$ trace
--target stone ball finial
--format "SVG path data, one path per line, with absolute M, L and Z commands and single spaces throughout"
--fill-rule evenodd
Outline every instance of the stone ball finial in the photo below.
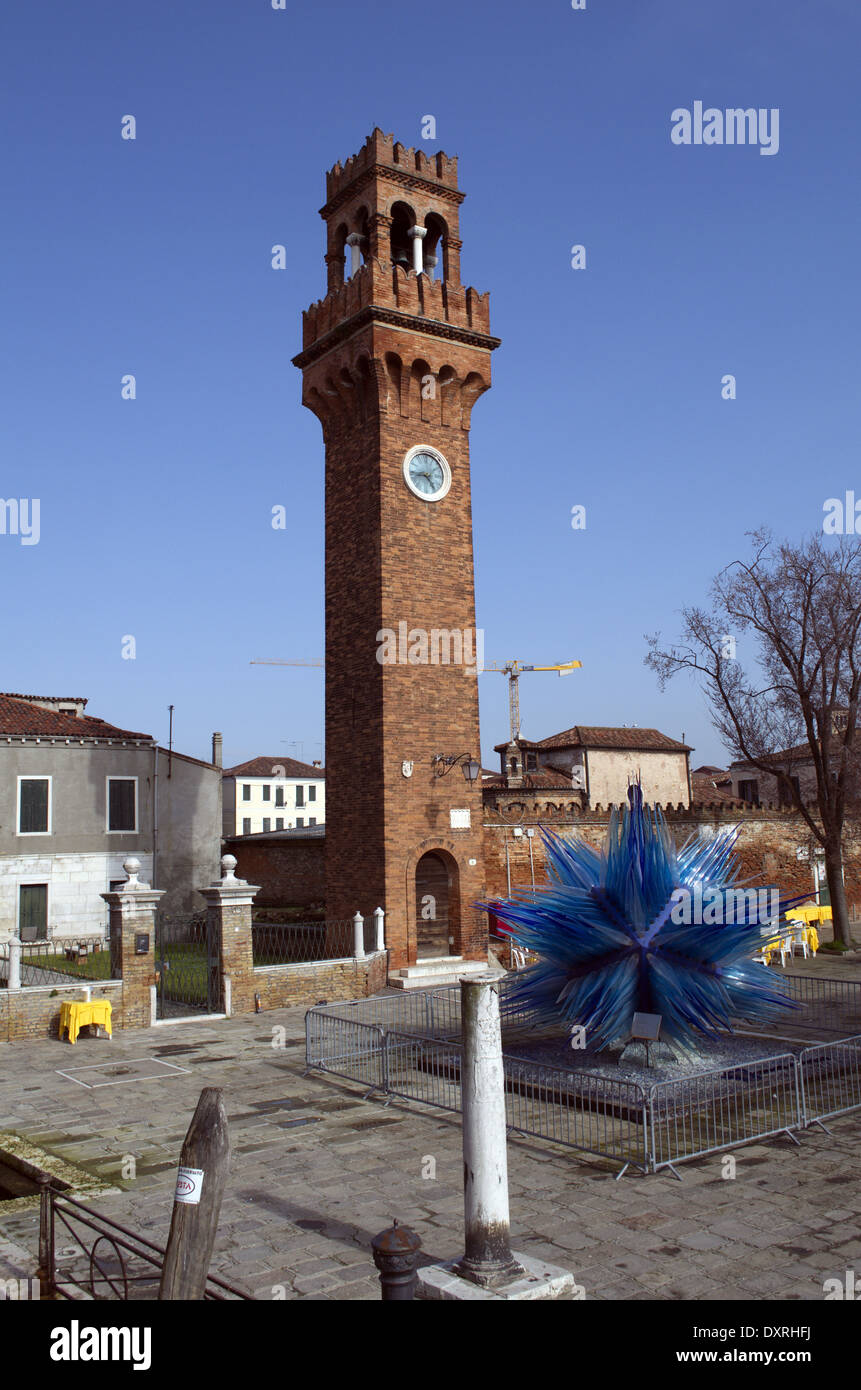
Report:
M 124 887 L 128 889 L 139 887 L 139 874 L 141 867 L 140 859 L 131 856 L 123 862 L 123 867 L 127 874 L 128 880 Z
M 221 864 L 223 872 L 223 880 L 235 880 L 235 871 L 238 862 L 235 856 L 227 854 L 221 857 Z

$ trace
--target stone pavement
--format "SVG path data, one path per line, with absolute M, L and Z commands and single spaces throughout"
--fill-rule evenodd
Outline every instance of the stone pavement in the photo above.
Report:
M 369 1241 L 395 1218 L 419 1232 L 427 1260 L 441 1261 L 463 1253 L 459 1117 L 402 1102 L 363 1101 L 363 1087 L 316 1073 L 304 1077 L 303 1009 L 290 1009 L 224 1021 L 198 1022 L 116 1034 L 113 1042 L 81 1036 L 74 1048 L 54 1040 L 0 1044 L 0 1137 L 13 1132 L 113 1185 L 90 1200 L 98 1210 L 159 1242 L 167 1238 L 179 1150 L 202 1086 L 223 1087 L 234 1155 L 212 1270 L 259 1298 L 380 1299 Z M 724 1180 L 722 1154 L 682 1165 L 683 1182 L 666 1173 L 613 1179 L 616 1167 L 526 1139 L 509 1143 L 513 1247 L 572 1270 L 587 1299 L 823 1299 L 823 1279 L 861 1271 L 861 1198 L 856 1171 L 861 1115 L 829 1121 L 832 1137 L 814 1128 L 801 1135 L 800 1149 L 784 1137 L 738 1149 L 736 1178 Z M 0 1277 L 35 1273 L 39 1214 L 0 1203 Z M 120 1068 L 111 1085 L 89 1090 L 57 1072 L 107 1063 Z M 131 1061 L 158 1058 L 186 1069 L 163 1079 L 135 1080 Z M 119 1176 L 130 1155 L 136 1162 L 134 1181 Z

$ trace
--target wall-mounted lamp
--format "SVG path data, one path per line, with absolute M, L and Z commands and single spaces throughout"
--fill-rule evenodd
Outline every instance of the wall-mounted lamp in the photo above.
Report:
M 460 766 L 466 781 L 471 784 L 476 781 L 480 773 L 480 762 L 470 755 L 465 753 L 457 756 L 447 756 L 440 754 L 434 755 L 431 760 L 431 765 L 437 778 L 447 775 L 455 766 Z

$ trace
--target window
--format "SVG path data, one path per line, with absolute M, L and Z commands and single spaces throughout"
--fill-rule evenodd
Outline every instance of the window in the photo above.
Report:
M 264 818 L 262 822 L 262 828 L 264 833 L 271 831 L 271 818 Z
M 538 766 L 537 758 L 537 754 L 533 753 L 526 753 L 526 770 L 529 771 L 537 770 Z
M 316 801 L 316 794 L 317 790 L 316 785 L 312 784 L 308 787 L 308 798 L 309 802 Z
M 779 798 L 781 806 L 791 806 L 794 804 L 789 790 L 782 781 L 779 785 Z M 800 781 L 798 776 L 790 776 L 789 780 L 795 790 L 796 794 L 800 795 Z
M 51 781 L 50 777 L 28 778 L 18 778 L 19 793 L 18 834 L 50 834 L 51 795 Z
M 264 784 L 262 787 L 262 799 L 265 801 L 271 801 L 271 786 L 268 784 Z
M 755 778 L 750 780 L 740 780 L 738 785 L 739 787 L 739 799 L 744 802 L 751 803 L 759 801 L 758 788 L 758 782 Z
M 296 807 L 303 807 L 305 803 L 304 798 L 304 787 L 300 785 L 296 785 Z
M 317 822 L 316 817 L 310 817 L 308 823 L 309 827 L 316 826 Z
M 297 828 L 304 828 L 304 818 L 298 817 L 297 816 L 296 823 Z
M 38 884 L 22 884 L 19 888 L 19 936 L 22 941 L 46 940 L 47 936 L 47 903 L 48 885 L 44 883 Z
M 275 803 L 276 807 L 283 807 L 285 804 L 284 791 L 284 787 L 276 787 Z
M 242 823 L 242 834 L 246 835 L 251 833 L 251 818 L 243 818 Z
M 107 829 L 109 833 L 130 832 L 137 832 L 137 778 L 115 778 L 109 777 L 107 781 L 108 795 L 108 814 Z
M 277 817 L 276 819 L 275 826 L 276 830 L 284 830 L 284 817 Z
M 250 784 L 242 784 L 242 801 L 251 801 L 251 788 Z

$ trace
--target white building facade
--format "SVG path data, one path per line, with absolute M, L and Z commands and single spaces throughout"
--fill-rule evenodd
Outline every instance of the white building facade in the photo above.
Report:
M 325 825 L 325 770 L 317 764 L 308 765 L 292 759 L 262 756 L 225 770 L 223 777 L 223 794 L 224 836 L 249 835 L 285 830 L 317 827 Z

